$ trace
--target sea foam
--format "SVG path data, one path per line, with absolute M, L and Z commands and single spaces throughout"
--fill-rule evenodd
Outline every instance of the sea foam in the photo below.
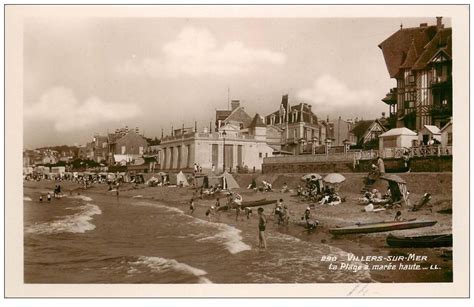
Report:
M 32 201 L 32 199 L 30 197 L 26 196 L 24 196 L 23 199 L 25 201 Z
M 157 207 L 165 210 L 169 212 L 173 212 L 192 219 L 193 223 L 198 225 L 205 226 L 212 229 L 217 230 L 217 233 L 208 236 L 202 237 L 196 241 L 212 241 L 217 242 L 223 244 L 230 253 L 235 254 L 247 250 L 251 250 L 251 247 L 242 241 L 241 230 L 223 223 L 219 223 L 206 221 L 186 214 L 180 209 L 174 207 L 168 206 L 162 204 L 145 202 L 140 202 L 136 205 Z
M 93 199 L 87 196 L 81 195 L 77 195 L 73 196 L 69 196 L 72 198 L 76 199 L 80 199 L 87 202 L 89 201 L 93 201 L 91 200 Z
M 173 259 L 169 259 L 158 257 L 154 257 L 140 256 L 136 262 L 130 262 L 130 265 L 145 265 L 154 272 L 167 272 L 172 271 L 179 272 L 197 277 L 198 277 L 199 283 L 212 283 L 209 279 L 203 276 L 207 275 L 207 272 L 201 269 L 196 268 L 184 263 L 179 262 Z
M 230 253 L 235 254 L 247 250 L 251 250 L 251 247 L 242 241 L 241 230 L 223 223 L 218 223 L 210 222 L 199 219 L 195 219 L 194 223 L 206 225 L 218 230 L 218 233 L 196 240 L 199 241 L 216 241 L 222 243 Z
M 90 222 L 92 220 L 92 216 L 96 215 L 100 215 L 102 212 L 98 206 L 91 204 L 87 204 L 82 206 L 71 208 L 67 208 L 65 209 L 81 210 L 77 213 L 72 215 L 62 217 L 62 218 L 54 221 L 43 223 L 33 225 L 26 228 L 26 232 L 29 233 L 47 234 L 64 233 L 68 232 L 71 233 L 83 233 L 87 231 L 90 231 L 96 228 L 96 226 Z

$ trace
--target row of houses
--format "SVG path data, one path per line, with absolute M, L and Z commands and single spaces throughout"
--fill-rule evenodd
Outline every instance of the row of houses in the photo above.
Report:
M 55 164 L 62 162 L 68 162 L 72 160 L 77 154 L 75 149 L 70 148 L 63 150 L 56 150 L 48 148 L 41 149 L 27 150 L 23 151 L 23 167 L 31 167 L 36 165 Z
M 78 150 L 78 158 L 83 159 L 93 160 L 100 163 L 109 164 L 124 164 L 129 163 L 143 156 L 148 150 L 148 141 L 140 132 L 138 128 L 130 129 L 126 126 L 126 127 L 118 129 L 113 133 L 107 133 L 107 135 L 101 135 L 97 134 L 93 136 L 92 141 L 83 146 L 80 146 Z
M 415 28 L 402 27 L 379 45 L 384 57 L 390 77 L 395 79 L 397 84 L 382 100 L 390 109 L 387 117 L 383 112 L 381 117 L 373 120 L 345 119 L 339 118 L 332 120 L 319 118 L 308 103 L 300 102 L 291 104 L 288 95 L 284 95 L 275 111 L 265 116 L 249 115 L 238 100 L 232 100 L 230 110 L 216 110 L 215 123 L 198 131 L 197 125 L 171 130 L 171 135 L 163 136 L 153 144 L 142 135 L 138 129 L 121 128 L 105 135 L 95 135 L 90 142 L 78 148 L 78 157 L 110 165 L 127 165 L 138 171 L 159 168 L 165 170 L 189 170 L 198 167 L 209 170 L 260 170 L 264 158 L 281 155 L 330 154 L 332 150 L 346 150 L 350 148 L 386 150 L 395 147 L 415 147 L 435 143 L 447 146 L 452 145 L 452 55 L 451 28 L 445 28 L 439 16 L 436 25 L 429 26 L 425 23 Z M 53 164 L 54 160 L 43 154 L 43 160 Z

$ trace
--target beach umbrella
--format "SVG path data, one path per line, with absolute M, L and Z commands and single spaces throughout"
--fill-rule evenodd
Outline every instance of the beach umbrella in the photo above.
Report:
M 322 178 L 319 174 L 315 173 L 310 173 L 305 175 L 300 179 L 303 181 L 311 180 L 314 181 L 322 179 Z
M 396 182 L 397 183 L 406 184 L 406 181 L 404 180 L 400 177 L 396 175 L 392 174 L 384 174 L 384 175 L 380 177 L 380 178 L 384 180 Z
M 324 177 L 323 181 L 326 183 L 331 184 L 338 184 L 343 182 L 347 179 L 345 177 L 338 173 L 331 173 Z

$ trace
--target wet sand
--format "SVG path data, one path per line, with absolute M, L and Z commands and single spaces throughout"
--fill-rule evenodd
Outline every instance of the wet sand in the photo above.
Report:
M 405 219 L 436 220 L 437 224 L 431 227 L 394 231 L 390 233 L 402 236 L 450 233 L 452 228 L 452 215 L 438 213 L 439 210 L 452 208 L 451 181 L 451 173 L 433 174 L 424 174 L 417 173 L 400 175 L 406 180 L 412 203 L 420 198 L 425 191 L 433 194 L 430 203 L 417 212 L 412 212 L 407 208 L 388 210 L 376 213 L 363 212 L 363 205 L 358 205 L 356 199 L 360 197 L 363 174 L 343 174 L 348 179 L 341 185 L 340 194 L 346 198 L 346 202 L 335 206 L 317 205 L 312 212 L 321 223 L 316 232 L 309 233 L 302 227 L 293 222 L 300 219 L 308 203 L 300 200 L 291 193 L 282 193 L 278 190 L 285 181 L 291 190 L 297 187 L 301 175 L 236 175 L 236 179 L 242 187 L 253 179 L 260 183 L 262 178 L 273 182 L 274 192 L 256 192 L 241 188 L 235 191 L 243 196 L 244 201 L 267 199 L 283 199 L 290 210 L 290 222 L 288 226 L 276 225 L 271 215 L 274 205 L 264 206 L 268 221 L 267 232 L 274 234 L 282 233 L 294 236 L 304 241 L 325 243 L 342 249 L 357 256 L 406 256 L 411 253 L 427 257 L 427 261 L 423 262 L 423 266 L 438 265 L 438 270 L 415 271 L 411 270 L 370 271 L 373 280 L 380 282 L 452 282 L 452 248 L 389 248 L 385 242 L 388 232 L 368 234 L 347 235 L 335 237 L 328 232 L 329 228 L 353 225 L 357 222 L 370 222 L 386 220 L 392 220 L 397 210 L 402 211 L 402 215 Z M 120 190 L 120 199 L 131 197 L 163 201 L 188 213 L 188 203 L 194 192 L 192 187 L 181 188 L 173 187 L 147 187 L 140 185 L 137 189 L 130 184 L 124 184 Z M 235 211 L 224 212 L 213 217 L 213 221 L 225 223 L 246 232 L 255 233 L 255 241 L 251 248 L 257 248 L 257 229 L 258 219 L 255 207 L 253 216 L 248 220 L 243 216 L 236 222 Z M 86 190 L 77 184 L 69 182 L 60 182 L 64 193 L 103 194 L 117 197 L 114 192 L 108 192 L 106 184 L 93 185 Z M 205 212 L 215 201 L 215 196 L 197 200 L 194 215 L 199 218 L 206 219 Z M 31 187 L 44 192 L 51 191 L 56 183 L 51 181 L 25 182 L 25 186 Z M 380 182 L 375 186 L 383 191 L 387 183 Z M 269 239 L 268 248 L 277 248 Z M 225 205 L 225 196 L 221 194 L 221 205 Z M 376 264 L 389 264 L 383 261 Z M 403 264 L 411 264 L 414 262 L 407 262 Z M 394 262 L 397 266 L 400 262 Z

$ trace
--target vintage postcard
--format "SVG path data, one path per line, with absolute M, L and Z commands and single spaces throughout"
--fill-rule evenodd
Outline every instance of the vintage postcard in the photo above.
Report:
M 5 7 L 6 173 L 6 297 L 332 297 L 355 296 L 380 297 L 465 297 L 469 295 L 469 155 L 469 7 L 465 5 L 277 6 L 214 5 L 184 6 L 19 6 L 9 5 Z

